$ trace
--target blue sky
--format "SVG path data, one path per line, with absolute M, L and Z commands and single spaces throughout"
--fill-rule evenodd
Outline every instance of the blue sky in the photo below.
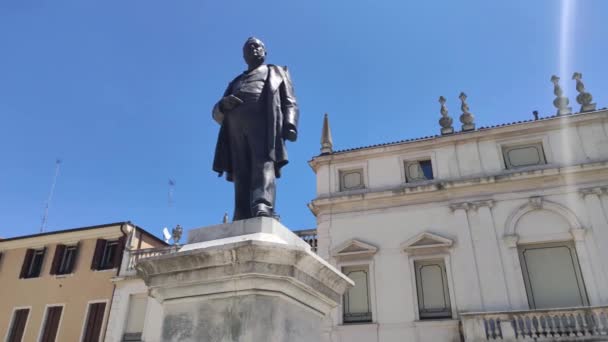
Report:
M 240 48 L 247 36 L 255 35 L 264 40 L 269 51 L 268 62 L 290 66 L 301 111 L 300 139 L 288 146 L 291 160 L 278 184 L 278 209 L 284 223 L 293 230 L 314 227 L 315 219 L 305 205 L 315 197 L 315 176 L 306 162 L 318 153 L 323 112 L 329 112 L 336 149 L 341 149 L 436 134 L 440 115 L 437 99 L 442 94 L 455 121 L 460 114 L 458 92 L 465 91 L 478 126 L 531 118 L 533 109 L 544 115 L 554 115 L 551 74 L 558 74 L 574 108 L 578 110 L 572 72 L 582 71 L 585 84 L 600 108 L 608 105 L 607 0 L 414 1 L 390 0 L 360 1 L 286 1 L 132 0 L 126 1 L 2 0 L 0 10 L 0 237 L 37 233 L 53 176 L 56 157 L 63 161 L 48 215 L 48 231 L 126 220 L 130 220 L 155 233 L 179 223 L 188 228 L 220 223 L 223 213 L 232 209 L 232 186 L 210 170 L 218 129 L 209 112 L 229 81 L 244 69 Z M 175 178 L 174 206 L 168 206 L 168 179 Z M 562 8 L 569 8 L 568 15 L 562 15 Z

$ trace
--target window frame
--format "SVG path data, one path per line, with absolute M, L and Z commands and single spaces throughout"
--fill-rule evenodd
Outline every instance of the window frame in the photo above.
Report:
M 373 318 L 371 294 L 371 273 L 369 265 L 352 265 L 350 266 L 342 266 L 340 270 L 344 274 L 348 277 L 348 274 L 346 273 L 349 269 L 353 272 L 362 271 L 366 272 L 367 288 L 367 303 L 369 310 L 366 314 L 369 314 L 369 319 L 351 320 L 346 320 L 347 313 L 346 312 L 346 299 L 349 294 L 348 293 L 350 289 L 345 292 L 342 297 L 342 320 L 343 324 L 347 325 L 354 324 L 364 324 L 373 322 Z
M 22 279 L 35 279 L 41 277 L 44 270 L 47 248 L 45 246 L 38 248 L 27 248 L 26 253 L 24 257 L 21 272 L 19 278 Z M 35 261 L 39 255 L 41 257 L 39 271 L 35 275 L 32 273 Z M 27 268 L 25 267 L 27 263 Z M 31 253 L 31 255 L 28 254 Z
M 416 285 L 416 289 L 418 305 L 419 320 L 429 321 L 430 320 L 449 319 L 453 318 L 453 314 L 451 306 L 451 299 L 449 287 L 449 283 L 447 277 L 447 269 L 444 258 L 437 258 L 435 259 L 430 258 L 426 259 L 422 259 L 414 260 L 414 268 Z M 420 307 L 421 295 L 423 292 L 424 287 L 420 275 L 419 269 L 424 266 L 423 264 L 429 264 L 432 263 L 440 264 L 442 281 L 443 283 L 443 289 L 442 289 L 444 296 L 447 295 L 448 303 L 447 314 L 443 315 L 443 313 L 433 313 L 423 314 Z
M 23 342 L 28 326 L 31 317 L 32 311 L 32 306 L 16 306 L 18 307 L 13 307 L 13 309 L 9 320 L 8 327 L 8 328 L 4 337 L 3 341 L 8 341 L 8 339 L 10 335 L 12 330 L 16 312 L 19 310 L 27 309 L 28 311 L 26 322 L 24 326 L 23 333 L 21 340 L 21 342 Z
M 55 255 L 53 256 L 53 260 L 50 273 L 52 275 L 59 276 L 63 276 L 73 274 L 76 268 L 76 264 L 78 260 L 78 256 L 80 247 L 80 243 L 76 243 L 74 244 L 57 244 L 55 248 Z M 66 259 L 71 255 L 71 259 Z M 67 261 L 70 261 L 70 263 L 66 265 Z
M 427 150 L 425 151 L 420 151 L 400 156 L 398 160 L 399 164 L 400 174 L 402 184 L 413 184 L 417 185 L 426 183 L 427 182 L 431 182 L 439 178 L 439 171 L 437 167 L 437 163 L 436 152 Z M 414 162 L 424 161 L 426 160 L 430 160 L 433 175 L 433 179 L 431 180 L 408 181 L 407 171 L 406 164 Z
M 589 293 L 583 274 L 583 270 L 578 255 L 578 251 L 574 242 L 575 241 L 550 241 L 546 242 L 529 243 L 521 244 L 517 244 L 517 253 L 519 260 L 522 275 L 525 288 L 525 292 L 530 310 L 536 310 L 536 307 L 530 281 L 527 263 L 524 254 L 526 249 L 550 248 L 559 247 L 567 247 L 572 254 L 574 263 L 574 271 L 577 279 L 577 283 L 581 297 L 583 302 L 583 306 L 587 307 L 591 305 Z M 541 308 L 540 310 L 552 309 L 550 308 Z
M 122 260 L 124 256 L 125 244 L 126 239 L 124 236 L 119 238 L 107 239 L 101 238 L 97 239 L 91 264 L 91 270 L 96 271 L 105 271 L 120 268 Z M 110 246 L 114 246 L 113 253 L 112 252 L 108 258 L 108 250 Z
M 103 250 L 102 255 L 99 262 L 99 270 L 105 270 L 115 268 L 114 261 L 116 257 L 117 253 L 119 253 L 119 240 L 106 240 Z M 108 250 L 112 247 L 111 254 Z
M 497 156 L 499 159 L 500 166 L 502 171 L 509 171 L 524 170 L 528 168 L 539 168 L 547 165 L 551 165 L 554 161 L 554 159 L 548 135 L 542 134 L 538 134 L 536 135 L 496 140 Z M 504 148 L 529 145 L 540 143 L 542 147 L 545 160 L 545 164 L 534 165 L 511 168 L 508 168 L 505 159 L 504 152 Z
M 502 159 L 504 166 L 506 170 L 514 170 L 540 166 L 548 164 L 544 146 L 542 141 L 535 141 L 537 142 L 532 142 L 512 144 L 505 144 L 501 146 Z M 520 148 L 524 148 L 527 147 L 540 147 L 541 156 L 541 162 L 536 164 L 517 166 L 513 165 L 508 155 L 509 150 Z
M 38 333 L 37 342 L 41 342 L 42 340 L 42 335 L 44 331 L 47 322 L 46 321 L 48 317 L 49 309 L 55 307 L 60 307 L 62 308 L 60 318 L 59 320 L 55 338 L 55 341 L 61 341 L 58 338 L 62 326 L 62 322 L 65 315 L 65 308 L 66 304 L 64 303 L 57 303 L 55 304 L 49 304 L 45 305 L 45 309 L 44 309 L 40 327 Z
M 454 320 L 458 319 L 458 311 L 456 305 L 456 299 L 454 291 L 454 282 L 452 274 L 451 257 L 449 253 L 434 253 L 430 253 L 425 255 L 409 254 L 407 255 L 410 272 L 410 277 L 412 292 L 412 299 L 415 321 L 420 322 L 424 322 L 442 320 Z M 420 318 L 420 310 L 418 300 L 417 281 L 415 263 L 417 261 L 424 261 L 426 260 L 443 260 L 445 267 L 449 297 L 450 301 L 451 315 L 450 317 L 436 318 Z
M 351 191 L 356 191 L 366 189 L 370 187 L 368 176 L 369 175 L 367 162 L 347 162 L 349 163 L 337 164 L 331 165 L 330 178 L 330 188 L 333 189 L 333 192 L 344 193 Z M 362 176 L 363 186 L 356 189 L 342 190 L 341 185 L 341 172 L 346 172 L 353 171 L 362 169 Z
M 430 157 L 428 158 L 406 159 L 402 160 L 403 176 L 406 184 L 410 184 L 421 183 L 436 180 L 435 173 L 436 175 L 435 166 L 433 161 Z M 433 177 L 430 179 L 413 179 L 409 176 L 408 165 L 415 163 L 425 162 L 428 161 L 431 165 L 431 172 Z
M 339 179 L 338 180 L 339 187 L 339 191 L 342 192 L 357 190 L 364 189 L 366 188 L 365 175 L 363 168 L 351 168 L 349 169 L 340 169 L 338 172 Z M 361 177 L 361 184 L 355 187 L 350 188 L 346 188 L 345 185 L 344 177 L 349 174 L 353 174 L 351 173 L 360 173 Z
M 85 313 L 81 329 L 81 333 L 78 342 L 82 342 L 84 337 L 87 325 L 89 312 L 90 312 L 91 305 L 96 304 L 105 303 L 101 326 L 100 330 L 99 341 L 102 341 L 102 337 L 104 337 L 105 331 L 109 316 L 108 312 L 109 300 L 105 299 L 100 299 L 98 300 L 92 300 L 87 302 L 85 310 Z
M 375 266 L 373 260 L 373 255 L 368 258 L 357 258 L 353 260 L 342 261 L 337 264 L 337 268 L 341 270 L 346 267 L 368 267 L 368 286 L 371 315 L 371 320 L 364 322 L 344 322 L 344 295 L 341 296 L 338 311 L 337 310 L 338 315 L 337 324 L 344 326 L 357 325 L 376 324 L 378 315 L 376 305 Z

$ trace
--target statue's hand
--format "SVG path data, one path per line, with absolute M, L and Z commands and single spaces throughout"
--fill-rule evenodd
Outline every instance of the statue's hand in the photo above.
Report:
M 220 101 L 220 108 L 224 113 L 227 112 L 231 111 L 239 105 L 243 103 L 243 101 L 239 98 L 234 95 L 231 94 L 222 98 Z
M 284 138 L 292 142 L 296 141 L 297 137 L 297 132 L 296 130 L 292 128 L 287 128 L 289 129 L 285 129 L 283 134 Z

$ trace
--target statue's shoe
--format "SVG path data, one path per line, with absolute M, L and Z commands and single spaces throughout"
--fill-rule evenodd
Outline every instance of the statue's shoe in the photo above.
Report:
M 265 204 L 258 204 L 254 206 L 253 205 L 252 212 L 254 217 L 274 217 L 273 211 L 272 207 Z

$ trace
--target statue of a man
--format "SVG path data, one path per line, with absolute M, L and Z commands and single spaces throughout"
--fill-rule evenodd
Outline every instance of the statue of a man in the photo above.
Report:
M 274 217 L 275 197 L 275 178 L 280 177 L 280 170 L 288 161 L 285 140 L 295 141 L 297 137 L 297 126 L 299 113 L 290 76 L 286 67 L 264 64 L 267 53 L 263 42 L 256 38 L 250 37 L 243 46 L 243 55 L 248 68 L 228 85 L 223 97 L 213 108 L 213 117 L 221 126 L 215 153 L 213 168 L 221 176 L 224 172 L 228 181 L 234 182 L 235 190 L 235 204 L 233 220 L 240 220 L 260 216 Z

